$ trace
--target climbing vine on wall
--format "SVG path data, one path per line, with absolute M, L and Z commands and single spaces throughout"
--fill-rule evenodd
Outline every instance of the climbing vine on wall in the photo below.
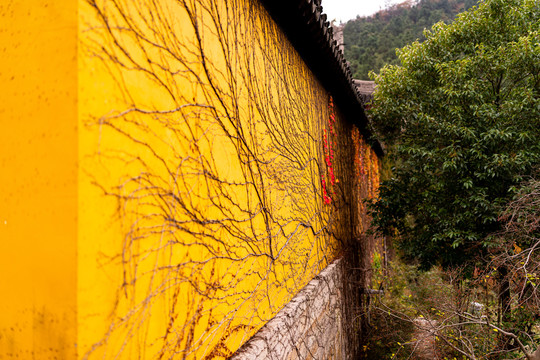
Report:
M 338 181 L 335 176 L 333 164 L 334 160 L 335 160 L 334 151 L 336 132 L 335 133 L 336 116 L 334 106 L 333 99 L 330 95 L 328 108 L 329 112 L 328 125 L 328 132 L 325 127 L 323 134 L 323 139 L 324 159 L 326 167 L 326 172 L 321 181 L 322 184 L 323 198 L 324 203 L 328 205 L 332 202 L 332 198 L 328 193 L 336 195 L 331 189 L 335 186 Z M 327 188 L 327 179 L 329 180 L 328 190 Z
M 81 331 L 80 349 L 85 356 L 199 359 L 227 358 L 247 340 L 309 281 L 337 256 L 344 241 L 353 237 L 351 194 L 356 190 L 350 156 L 361 136 L 350 137 L 352 127 L 343 121 L 329 96 L 261 5 L 256 1 L 180 0 L 86 0 L 81 10 L 81 73 L 81 96 L 84 182 L 101 191 L 80 221 L 92 228 L 104 228 L 89 247 L 81 250 L 82 259 L 99 259 L 99 265 L 89 277 L 101 278 L 107 285 L 106 298 L 83 309 L 79 317 L 89 325 Z M 100 298 L 102 293 L 84 285 L 86 296 Z M 365 176 L 367 182 L 376 171 L 369 167 Z M 373 157 L 366 145 L 361 150 Z
M 355 234 L 360 238 L 360 250 L 363 255 L 361 260 L 364 271 L 362 275 L 364 285 L 369 283 L 371 279 L 372 259 L 372 254 L 384 252 L 382 239 L 377 239 L 373 235 L 367 234 L 370 224 L 370 218 L 366 207 L 365 200 L 374 199 L 378 195 L 380 163 L 379 159 L 374 152 L 361 135 L 358 129 L 355 128 L 351 133 L 352 141 L 354 145 L 354 161 L 355 185 L 358 198 L 358 213 L 355 223 Z
M 372 199 L 376 197 L 378 192 L 380 163 L 379 159 L 371 147 L 366 142 L 356 127 L 352 132 L 351 135 L 354 146 L 354 164 L 355 178 L 359 180 L 355 183 L 362 199 L 363 200 Z M 362 201 L 361 208 L 363 213 L 365 214 L 365 207 Z

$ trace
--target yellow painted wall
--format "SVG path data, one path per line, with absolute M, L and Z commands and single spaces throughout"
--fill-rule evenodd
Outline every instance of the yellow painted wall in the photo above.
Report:
M 352 217 L 364 214 L 350 204 L 375 193 L 377 158 L 332 105 L 331 98 L 260 4 L 246 0 L 158 0 L 87 0 L 54 2 L 36 1 L 0 3 L 0 42 L 2 82 L 0 112 L 2 124 L 0 162 L 0 264 L 1 308 L 6 310 L 0 321 L 0 358 L 136 358 L 225 359 L 270 319 L 312 278 L 341 252 L 340 244 L 356 236 Z M 351 161 L 357 149 L 368 157 L 360 191 Z
M 77 73 L 76 60 L 77 38 L 77 4 L 72 1 L 53 1 L 39 0 L 17 1 L 0 1 L 0 274 L 0 359 L 71 359 L 75 357 L 76 345 L 77 180 Z
M 117 1 L 115 7 L 99 1 L 92 3 L 82 2 L 80 14 L 81 37 L 80 72 L 81 170 L 80 184 L 81 198 L 79 278 L 79 342 L 82 353 L 92 356 L 154 357 L 225 358 L 247 340 L 335 256 L 340 247 L 331 232 L 339 217 L 333 204 L 324 204 L 320 180 L 327 177 L 322 146 L 323 128 L 329 126 L 329 96 L 259 3 L 244 1 L 144 2 Z

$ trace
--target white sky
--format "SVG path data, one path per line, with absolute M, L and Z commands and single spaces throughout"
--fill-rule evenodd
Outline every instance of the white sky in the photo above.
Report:
M 323 12 L 327 14 L 330 21 L 334 19 L 343 22 L 356 18 L 357 15 L 366 16 L 371 15 L 380 10 L 385 8 L 390 5 L 399 3 L 405 0 L 322 0 Z

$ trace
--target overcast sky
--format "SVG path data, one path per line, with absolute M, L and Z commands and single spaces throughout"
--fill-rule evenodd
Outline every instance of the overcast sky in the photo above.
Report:
M 389 5 L 403 2 L 403 0 L 322 0 L 323 12 L 327 14 L 329 20 L 337 19 L 339 21 L 345 22 L 356 17 L 358 15 L 364 16 L 371 15 Z

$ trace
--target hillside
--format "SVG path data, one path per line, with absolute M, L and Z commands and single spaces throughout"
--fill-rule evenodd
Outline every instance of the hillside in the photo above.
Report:
M 369 17 L 358 17 L 345 23 L 344 31 L 345 55 L 350 64 L 354 79 L 369 80 L 368 72 L 372 70 L 376 72 L 386 64 L 398 64 L 395 49 L 403 46 L 418 39 L 422 42 L 424 29 L 429 28 L 438 21 L 448 22 L 453 20 L 457 14 L 468 9 L 476 4 L 479 0 L 407 0 L 402 3 L 392 6 Z

